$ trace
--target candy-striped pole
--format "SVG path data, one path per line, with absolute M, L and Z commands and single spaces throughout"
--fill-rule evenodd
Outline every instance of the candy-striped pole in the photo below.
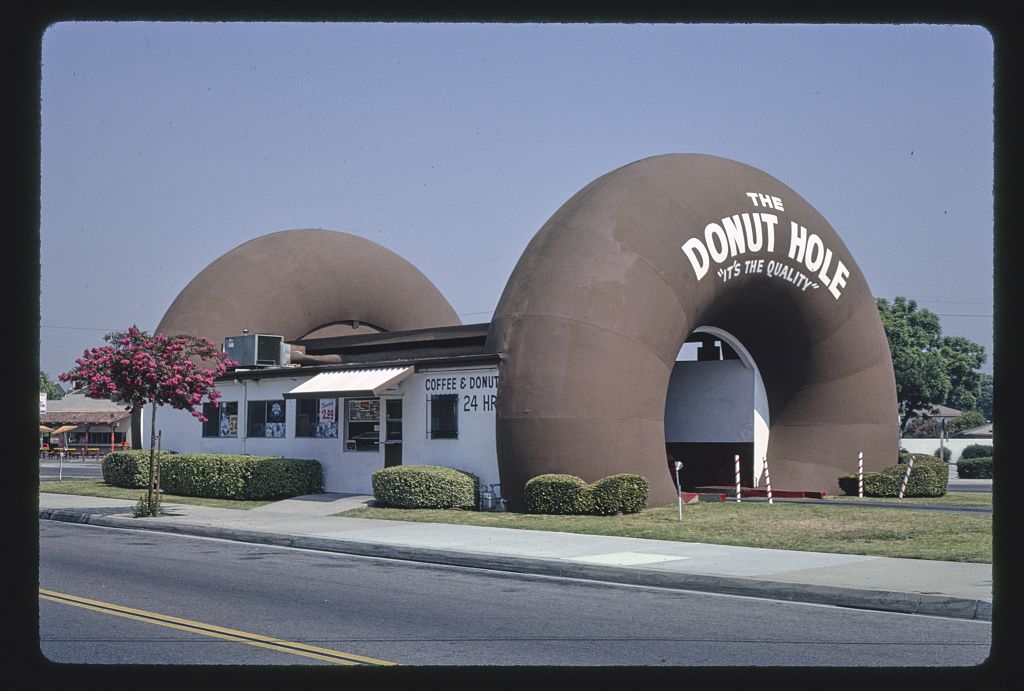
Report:
M 771 485 L 770 478 L 769 469 L 766 456 L 764 460 L 765 477 L 766 481 L 768 504 L 773 504 Z
M 740 468 L 740 456 L 736 454 L 734 458 L 735 468 L 735 474 L 736 496 L 736 502 L 741 502 L 741 491 Z
M 864 497 L 863 490 L 863 452 L 860 452 L 858 460 L 858 496 L 862 498 Z
M 674 463 L 678 501 L 679 521 L 682 522 L 682 489 L 679 474 L 682 464 L 680 461 L 675 461 Z
M 899 500 L 902 501 L 907 483 L 912 470 L 914 459 L 913 455 L 911 454 L 908 461 L 907 468 L 902 479 L 898 497 Z

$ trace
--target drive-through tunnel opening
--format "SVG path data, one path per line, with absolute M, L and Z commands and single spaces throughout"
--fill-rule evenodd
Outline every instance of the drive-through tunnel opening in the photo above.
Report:
M 682 463 L 678 476 L 680 489 L 691 492 L 703 487 L 735 486 L 736 480 L 736 458 L 739 458 L 739 480 L 743 487 L 759 486 L 763 480 L 770 425 L 767 395 L 757 364 L 747 349 L 730 332 L 711 326 L 700 326 L 693 330 L 680 349 L 670 375 L 665 402 L 665 447 L 669 471 L 674 485 L 676 476 L 675 461 Z

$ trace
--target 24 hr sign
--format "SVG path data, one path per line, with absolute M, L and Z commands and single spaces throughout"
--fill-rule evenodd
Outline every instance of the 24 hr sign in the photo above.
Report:
M 462 411 L 467 413 L 478 412 L 492 412 L 496 411 L 497 395 L 496 390 L 498 377 L 496 373 L 490 372 L 456 373 L 441 377 L 430 377 L 424 380 L 424 388 L 428 393 L 441 392 L 457 393 L 460 397 L 460 404 Z

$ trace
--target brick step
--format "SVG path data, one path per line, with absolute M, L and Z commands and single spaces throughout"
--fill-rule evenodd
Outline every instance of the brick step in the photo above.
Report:
M 686 491 L 680 493 L 684 504 L 690 504 L 698 502 L 724 502 L 726 498 L 725 493 L 703 492 L 684 492 Z

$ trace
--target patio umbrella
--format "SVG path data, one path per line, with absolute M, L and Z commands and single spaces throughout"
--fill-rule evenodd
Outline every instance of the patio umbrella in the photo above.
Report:
M 62 445 L 65 452 L 67 448 L 66 432 L 77 429 L 77 425 L 62 425 L 52 432 L 55 434 L 65 434 Z M 64 453 L 62 450 L 60 457 L 60 461 L 58 481 L 62 481 L 62 473 L 63 467 Z
M 53 433 L 53 429 L 44 425 L 39 425 L 39 429 L 40 435 L 49 435 Z M 44 445 L 48 450 L 48 443 L 49 439 L 41 437 L 40 446 L 40 453 L 42 454 Z

